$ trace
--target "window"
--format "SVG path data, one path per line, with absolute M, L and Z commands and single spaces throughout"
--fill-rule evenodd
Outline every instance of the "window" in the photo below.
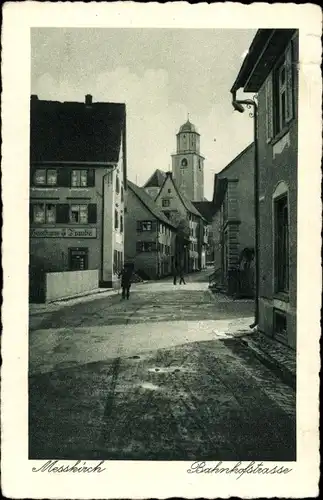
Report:
M 287 194 L 275 200 L 274 204 L 275 216 L 275 274 L 276 292 L 288 292 L 289 288 L 289 233 L 288 210 L 288 203 Z
M 114 251 L 114 265 L 113 263 L 114 272 L 115 274 L 119 274 L 121 271 L 123 267 L 123 252 L 122 252 L 115 250 Z
M 171 193 L 171 189 L 169 187 L 168 192 L 169 193 Z
M 162 202 L 162 207 L 169 207 L 170 205 L 170 200 L 168 199 L 163 199 Z
M 71 173 L 71 187 L 93 187 L 95 184 L 95 173 L 93 169 L 89 170 L 78 169 L 76 170 L 72 170 Z
M 50 224 L 57 223 L 66 224 L 70 223 L 75 224 L 97 223 L 97 208 L 96 204 L 82 205 L 57 204 L 47 203 L 32 203 L 30 206 L 30 222 L 37 224 Z
M 181 162 L 181 167 L 187 167 L 188 163 L 186 158 L 183 158 Z
M 69 248 L 69 270 L 73 271 L 74 270 L 87 270 L 88 268 L 88 248 Z
M 37 185 L 44 186 L 55 186 L 57 183 L 57 170 L 55 169 L 36 169 L 34 173 L 33 182 L 34 185 L 39 186 Z
M 30 208 L 30 218 L 31 222 L 36 224 L 47 223 L 56 223 L 56 205 L 52 204 L 46 204 L 40 203 L 38 204 L 33 204 Z
M 116 193 L 119 194 L 120 190 L 120 183 L 119 178 L 120 177 L 116 176 Z
M 150 221 L 145 221 L 141 222 L 141 230 L 144 231 L 151 231 L 152 229 L 152 222 Z
M 34 184 L 39 185 L 46 185 L 46 170 L 44 169 L 38 169 L 35 171 L 34 178 Z
M 114 226 L 116 230 L 117 229 L 119 228 L 119 215 L 117 210 L 115 210 Z
M 56 206 L 53 204 L 47 204 L 46 206 L 45 204 L 46 210 L 46 222 L 49 223 L 55 223 L 56 221 Z
M 121 202 L 124 202 L 124 189 L 122 185 L 121 188 Z
M 74 224 L 87 224 L 88 220 L 88 209 L 87 205 L 71 205 L 70 210 L 70 222 Z
M 121 214 L 120 219 L 120 232 L 123 233 L 123 217 Z
M 146 242 L 139 241 L 136 245 L 137 252 L 149 252 L 156 251 L 156 250 L 157 247 L 156 242 Z
M 269 87 L 270 85 L 268 82 L 267 99 L 268 99 L 267 106 L 271 106 L 274 112 L 274 132 L 277 134 L 284 129 L 293 117 L 293 65 L 292 44 L 290 43 L 284 55 L 284 57 L 274 71 L 273 78 L 273 100 L 274 102 L 270 104 L 269 100 L 270 98 L 270 91 Z M 266 119 L 270 121 L 270 117 Z
M 48 169 L 47 172 L 47 185 L 56 185 L 57 183 L 57 170 L 55 169 Z
M 139 232 L 143 231 L 144 232 L 156 231 L 158 230 L 158 226 L 157 221 L 137 221 L 137 231 Z
M 165 216 L 169 219 L 170 217 L 170 211 L 165 211 L 163 212 Z

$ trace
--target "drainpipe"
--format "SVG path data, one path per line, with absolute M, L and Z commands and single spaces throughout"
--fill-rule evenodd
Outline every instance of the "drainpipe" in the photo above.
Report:
M 258 145 L 258 106 L 256 101 L 251 99 L 241 100 L 236 100 L 236 90 L 231 90 L 232 96 L 232 105 L 235 110 L 241 113 L 245 111 L 244 105 L 249 109 L 253 108 L 253 112 L 249 116 L 254 118 L 254 206 L 255 228 L 255 314 L 254 323 L 249 328 L 254 328 L 258 325 L 259 319 L 259 252 L 259 168 Z

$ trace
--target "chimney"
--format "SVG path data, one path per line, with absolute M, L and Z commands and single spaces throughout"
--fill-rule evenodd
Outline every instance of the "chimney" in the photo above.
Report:
M 172 173 L 173 172 L 170 171 L 166 172 L 166 177 L 170 177 L 168 178 L 172 179 Z
M 87 106 L 91 106 L 92 104 L 92 95 L 88 94 L 85 97 L 85 103 Z
M 33 94 L 31 96 L 31 101 L 37 101 L 38 100 L 38 96 Z

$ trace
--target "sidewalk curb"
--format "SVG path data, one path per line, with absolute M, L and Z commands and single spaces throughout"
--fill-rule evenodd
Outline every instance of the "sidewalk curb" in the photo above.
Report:
M 35 316 L 52 312 L 60 309 L 65 307 L 69 307 L 75 305 L 70 302 L 79 299 L 93 298 L 94 299 L 102 294 L 106 294 L 106 297 L 118 295 L 120 292 L 120 286 L 119 288 L 103 289 L 98 289 L 87 292 L 80 294 L 69 296 L 42 304 L 43 308 L 35 311 L 30 311 L 29 316 Z M 143 281 L 132 284 L 135 285 L 139 285 L 148 283 L 148 281 Z M 29 306 L 35 304 L 29 304 Z
M 112 294 L 118 290 L 116 289 L 98 289 L 98 290 L 86 292 L 85 293 L 69 296 L 53 301 L 49 301 L 48 304 L 58 304 L 70 301 L 75 299 L 92 296 L 98 295 L 104 293 L 111 292 L 111 294 Z
M 243 338 L 239 339 L 250 349 L 252 350 L 254 354 L 266 367 L 275 372 L 282 382 L 289 386 L 292 390 L 296 391 L 296 374 L 277 360 L 267 352 L 264 351 L 260 346 L 256 345 L 256 340 L 248 338 Z

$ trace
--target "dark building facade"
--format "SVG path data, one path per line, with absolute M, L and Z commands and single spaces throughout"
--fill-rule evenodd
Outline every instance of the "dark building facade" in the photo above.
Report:
M 231 91 L 234 98 L 240 87 L 246 92 L 257 93 L 258 107 L 258 128 L 257 132 L 258 154 L 258 189 L 256 201 L 259 215 L 258 227 L 259 243 L 258 269 L 259 291 L 258 295 L 259 311 L 258 326 L 261 331 L 296 349 L 297 264 L 297 186 L 298 120 L 298 31 L 290 29 L 262 29 L 257 32 Z
M 215 243 L 219 250 L 215 263 L 215 269 L 220 269 L 220 281 L 224 291 L 232 295 L 250 297 L 254 296 L 254 265 L 253 261 L 255 240 L 254 187 L 254 145 L 250 144 L 236 157 L 216 175 L 216 183 L 222 182 L 222 189 L 218 190 L 216 204 L 220 206 L 219 214 L 215 214 L 218 226 Z

